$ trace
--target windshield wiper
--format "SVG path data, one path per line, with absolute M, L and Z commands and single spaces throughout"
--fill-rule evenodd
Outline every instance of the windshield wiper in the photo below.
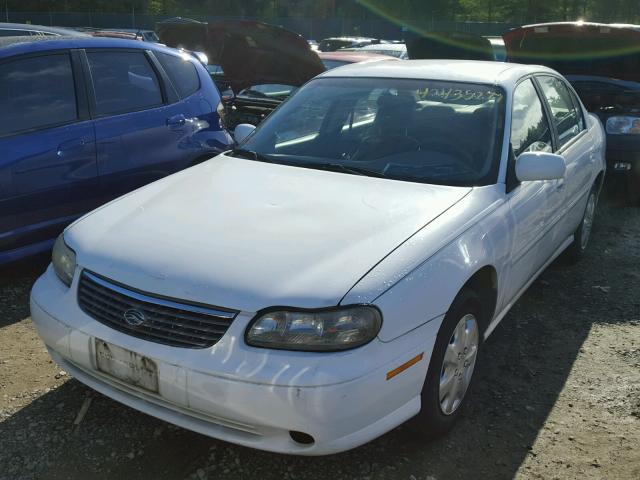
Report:
M 300 165 L 309 168 L 313 168 L 321 170 L 331 171 L 351 174 L 382 178 L 387 178 L 387 175 L 381 172 L 367 169 L 355 166 L 347 166 L 342 164 L 332 163 L 321 163 L 310 162 Z
M 273 163 L 272 159 L 264 155 L 252 150 L 241 148 L 236 148 L 231 151 L 231 156 L 242 158 L 246 158 L 252 160 L 264 162 Z

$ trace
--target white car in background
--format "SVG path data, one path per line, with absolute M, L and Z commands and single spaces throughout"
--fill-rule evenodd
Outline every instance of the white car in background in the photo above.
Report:
M 408 59 L 407 49 L 405 43 L 382 43 L 378 44 L 367 45 L 356 49 L 344 49 L 342 50 L 364 51 L 364 52 L 380 54 L 392 56 L 402 60 Z
M 307 455 L 328 454 L 354 448 L 411 419 L 413 427 L 429 436 L 445 433 L 460 414 L 484 341 L 540 272 L 563 251 L 577 259 L 586 249 L 605 167 L 603 129 L 597 118 L 587 113 L 567 82 L 555 71 L 542 67 L 471 61 L 408 61 L 356 64 L 328 71 L 306 84 L 258 127 L 239 125 L 235 137 L 245 137 L 239 148 L 135 191 L 85 216 L 67 229 L 54 248 L 52 265 L 34 286 L 31 298 L 32 319 L 54 360 L 83 383 L 131 407 L 189 429 L 238 444 L 278 452 Z

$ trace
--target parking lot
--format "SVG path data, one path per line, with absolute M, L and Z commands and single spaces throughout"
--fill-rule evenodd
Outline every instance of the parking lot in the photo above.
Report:
M 587 258 L 573 267 L 557 261 L 536 281 L 488 341 L 471 402 L 462 420 L 446 438 L 428 445 L 413 440 L 406 428 L 400 427 L 369 444 L 344 454 L 317 458 L 287 457 L 236 446 L 180 429 L 123 406 L 84 387 L 52 363 L 29 318 L 28 300 L 30 287 L 46 265 L 47 258 L 27 261 L 0 271 L 0 479 L 128 478 L 347 479 L 563 478 L 640 479 L 640 327 L 640 209 L 604 202 L 600 203 L 594 235 Z M 87 398 L 91 401 L 83 419 L 78 414 Z

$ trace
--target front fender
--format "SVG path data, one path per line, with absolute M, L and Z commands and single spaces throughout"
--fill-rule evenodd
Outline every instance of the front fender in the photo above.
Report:
M 384 319 L 379 338 L 383 341 L 390 341 L 434 319 L 440 322 L 463 285 L 482 267 L 490 265 L 497 269 L 499 282 L 503 267 L 507 263 L 511 234 L 508 206 L 504 200 L 504 187 L 498 185 L 474 189 L 474 194 L 468 196 L 405 243 L 379 264 L 348 293 L 341 303 L 373 303 L 381 309 Z

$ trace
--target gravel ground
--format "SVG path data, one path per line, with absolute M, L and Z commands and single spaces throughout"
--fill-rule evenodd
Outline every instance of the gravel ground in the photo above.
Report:
M 323 458 L 292 457 L 260 452 L 204 437 L 136 412 L 86 388 L 52 363 L 29 318 L 28 295 L 31 284 L 47 263 L 43 258 L 0 270 L 0 479 L 138 479 L 149 478 L 178 479 L 391 479 L 424 480 L 468 478 L 497 479 L 640 479 L 640 228 L 640 209 L 601 204 L 588 257 L 576 266 L 567 266 L 557 261 L 532 286 L 487 342 L 470 403 L 457 427 L 442 440 L 426 444 L 414 441 L 403 426 L 371 443 L 350 452 Z M 74 427 L 74 420 L 87 398 L 92 402 L 82 422 Z

